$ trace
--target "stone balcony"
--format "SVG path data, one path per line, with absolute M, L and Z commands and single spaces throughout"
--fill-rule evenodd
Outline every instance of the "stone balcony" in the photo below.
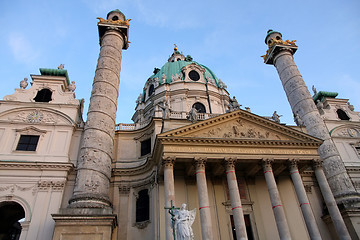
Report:
M 120 123 L 115 126 L 115 131 L 131 131 L 141 129 L 147 126 L 151 122 L 152 118 L 142 122 L 134 123 Z M 172 111 L 170 114 L 169 119 L 182 119 L 186 120 L 190 117 L 188 112 L 178 112 Z M 200 121 L 215 117 L 221 114 L 201 113 L 197 113 L 196 120 Z M 157 111 L 159 112 L 155 112 L 155 117 L 157 117 L 161 118 L 162 116 L 162 111 Z

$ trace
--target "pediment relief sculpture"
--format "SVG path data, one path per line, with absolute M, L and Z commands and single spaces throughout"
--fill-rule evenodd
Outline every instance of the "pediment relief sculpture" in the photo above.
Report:
M 197 131 L 185 136 L 187 137 L 191 137 L 214 138 L 229 138 L 233 139 L 240 138 L 261 139 L 276 140 L 289 140 L 289 137 L 284 135 L 256 125 L 241 119 L 237 119 L 231 121 L 198 131 Z
M 298 131 L 294 129 L 274 122 L 243 110 L 238 110 L 233 112 L 221 115 L 213 118 L 198 122 L 160 134 L 159 137 L 183 137 L 225 139 L 243 139 L 266 140 L 274 140 L 272 141 L 281 140 L 287 141 L 314 142 L 321 142 L 321 140 L 304 133 Z

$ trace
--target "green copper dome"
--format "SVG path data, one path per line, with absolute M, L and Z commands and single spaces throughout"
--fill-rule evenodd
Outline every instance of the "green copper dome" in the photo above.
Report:
M 158 78 L 159 80 L 160 85 L 164 84 L 163 80 L 162 79 L 163 73 L 166 77 L 166 79 L 165 83 L 169 83 L 168 84 L 172 82 L 172 76 L 175 75 L 183 73 L 182 72 L 182 68 L 190 64 L 195 64 L 205 69 L 204 78 L 207 82 L 207 78 L 209 77 L 215 80 L 216 85 L 219 86 L 218 82 L 218 78 L 216 76 L 210 69 L 205 66 L 194 61 L 187 61 L 179 60 L 181 61 L 169 62 L 165 63 L 163 67 L 155 74 L 154 74 L 149 78 L 151 79 Z

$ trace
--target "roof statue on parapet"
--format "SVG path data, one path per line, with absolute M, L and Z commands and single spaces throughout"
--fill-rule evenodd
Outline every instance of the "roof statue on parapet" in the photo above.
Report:
M 278 116 L 277 111 L 274 111 L 273 115 L 272 115 L 271 119 L 277 123 L 280 123 L 280 117 L 283 115 L 279 115 Z
M 58 69 L 63 70 L 64 68 L 64 64 L 60 64 L 58 67 Z
M 28 81 L 27 83 L 28 79 L 28 78 L 25 77 L 21 82 L 20 80 L 20 87 L 21 89 L 25 89 L 28 85 Z

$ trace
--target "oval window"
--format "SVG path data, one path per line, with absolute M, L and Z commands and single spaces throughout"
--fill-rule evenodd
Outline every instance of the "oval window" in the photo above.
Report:
M 198 72 L 194 70 L 191 70 L 188 75 L 189 75 L 189 78 L 194 81 L 198 81 L 200 78 L 200 76 Z

